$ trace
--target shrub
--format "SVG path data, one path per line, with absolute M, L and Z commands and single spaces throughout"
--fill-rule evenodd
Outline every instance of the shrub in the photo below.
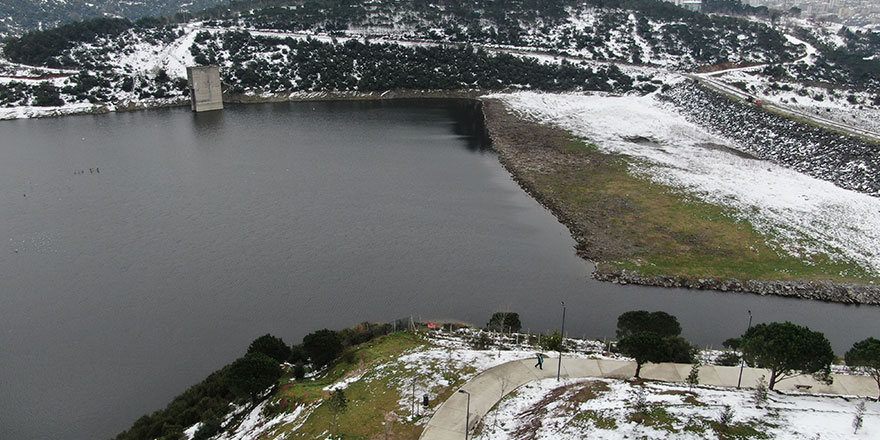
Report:
M 60 98 L 59 91 L 56 87 L 49 83 L 44 82 L 33 88 L 34 98 L 33 106 L 61 106 L 66 103 Z
M 541 339 L 541 347 L 548 351 L 564 351 L 563 340 L 562 334 L 555 330 L 552 334 L 548 335 Z
M 290 347 L 290 354 L 288 358 L 288 362 L 292 363 L 296 363 L 300 362 L 304 363 L 308 361 L 308 356 L 303 347 L 301 343 Z
M 731 351 L 724 353 L 718 357 L 716 361 L 718 365 L 725 366 L 739 366 L 741 363 L 741 357 L 738 353 Z
M 336 332 L 327 329 L 323 329 L 309 334 L 304 337 L 302 346 L 309 358 L 316 368 L 322 367 L 330 363 L 341 353 L 343 348 L 341 336 Z
M 283 340 L 270 334 L 266 334 L 254 340 L 250 345 L 246 353 L 253 353 L 257 352 L 265 354 L 280 363 L 286 360 L 290 357 L 291 351 L 289 347 L 285 344 Z
M 686 383 L 691 386 L 698 385 L 699 383 L 699 374 L 700 364 L 698 363 L 692 366 L 686 379 Z
M 282 370 L 277 361 L 270 357 L 262 353 L 256 352 L 251 352 L 231 364 L 227 378 L 229 384 L 229 388 L 239 397 L 249 396 L 252 401 L 256 401 L 258 394 L 273 385 L 282 376 Z
M 512 312 L 495 312 L 492 316 L 487 324 L 487 328 L 490 330 L 515 333 L 521 331 L 521 322 L 518 313 Z
M 492 340 L 487 333 L 481 331 L 478 335 L 471 338 L 470 343 L 471 347 L 478 350 L 484 350 L 490 348 L 492 345 Z
M 199 429 L 195 433 L 192 440 L 206 440 L 214 436 L 219 433 L 222 427 L 221 423 L 218 419 L 214 418 L 203 422 Z
M 300 380 L 304 378 L 306 372 L 304 364 L 300 361 L 301 362 L 296 362 L 293 369 L 293 374 L 295 379 Z

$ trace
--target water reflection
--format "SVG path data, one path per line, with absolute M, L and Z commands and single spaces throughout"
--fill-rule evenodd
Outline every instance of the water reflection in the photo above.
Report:
M 214 132 L 222 127 L 226 113 L 221 110 L 219 111 L 214 111 L 195 113 L 192 114 L 195 128 L 197 133 L 201 135 L 205 135 Z

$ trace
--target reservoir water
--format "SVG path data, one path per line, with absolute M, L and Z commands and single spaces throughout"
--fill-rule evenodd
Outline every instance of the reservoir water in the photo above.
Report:
M 495 310 L 518 311 L 526 328 L 544 332 L 559 326 L 562 299 L 568 305 L 566 327 L 569 336 L 612 337 L 617 315 L 631 309 L 663 310 L 678 316 L 687 338 L 704 346 L 743 333 L 751 310 L 757 322 L 789 320 L 825 332 L 840 355 L 855 341 L 876 334 L 880 308 L 847 306 L 752 295 L 612 285 L 590 280 L 591 266 L 576 256 L 568 231 L 516 185 L 481 139 L 478 110 L 470 103 L 447 101 L 293 103 L 235 106 L 218 113 L 192 114 L 186 108 L 0 123 L 0 439 L 107 439 L 242 353 L 252 339 L 269 332 L 296 344 L 309 331 L 412 316 L 420 320 L 451 318 L 483 325 Z

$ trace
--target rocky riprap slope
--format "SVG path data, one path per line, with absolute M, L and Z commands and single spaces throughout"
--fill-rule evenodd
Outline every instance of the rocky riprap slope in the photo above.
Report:
M 633 284 L 664 287 L 672 287 L 707 290 L 753 293 L 763 295 L 772 295 L 850 304 L 861 304 L 880 305 L 880 286 L 858 284 L 842 283 L 831 281 L 772 281 L 754 280 L 742 281 L 735 279 L 722 280 L 714 279 L 689 279 L 681 277 L 659 276 L 646 276 L 633 271 L 620 270 L 616 271 L 598 271 L 593 274 L 595 279 L 620 284 Z
M 843 188 L 880 196 L 880 146 L 849 136 L 837 133 L 772 114 L 760 108 L 734 101 L 714 92 L 708 91 L 692 83 L 676 85 L 660 97 L 673 103 L 689 120 L 735 141 L 739 148 L 756 157 L 772 161 L 811 176 L 831 182 Z

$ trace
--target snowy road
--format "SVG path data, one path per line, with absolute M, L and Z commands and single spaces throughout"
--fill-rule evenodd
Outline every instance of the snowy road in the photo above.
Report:
M 800 119 L 804 119 L 816 125 L 832 130 L 859 137 L 865 138 L 874 142 L 880 143 L 880 133 L 872 131 L 820 117 L 798 110 L 785 106 L 774 103 L 763 103 L 762 107 L 790 118 Z M 709 77 L 709 75 L 685 74 L 686 77 L 693 79 L 711 90 L 731 96 L 745 102 L 749 101 L 750 95 L 737 88 L 730 86 L 723 82 Z

